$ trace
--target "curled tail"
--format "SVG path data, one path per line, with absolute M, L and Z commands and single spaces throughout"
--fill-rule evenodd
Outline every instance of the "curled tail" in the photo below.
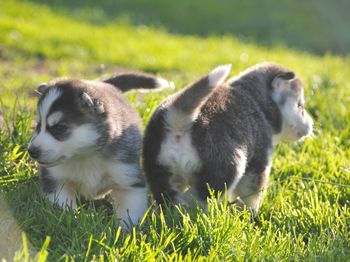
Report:
M 133 89 L 154 89 L 173 88 L 174 84 L 162 78 L 156 77 L 148 74 L 140 73 L 122 73 L 102 80 L 103 82 L 108 83 L 116 87 L 123 92 L 129 91 Z
M 193 83 L 175 95 L 171 105 L 167 112 L 167 116 L 166 120 L 167 124 L 171 129 L 175 129 L 179 131 L 188 129 L 189 125 L 195 120 L 198 114 L 201 107 L 207 100 L 215 89 L 223 83 L 227 77 L 231 69 L 231 65 L 230 64 L 217 67 L 208 74 L 197 81 Z

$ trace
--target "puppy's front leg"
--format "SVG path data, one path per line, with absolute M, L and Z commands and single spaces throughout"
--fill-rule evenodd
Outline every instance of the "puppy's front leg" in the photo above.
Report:
M 57 181 L 51 174 L 49 169 L 41 167 L 39 177 L 42 189 L 46 196 L 51 202 L 56 204 L 60 207 L 64 208 L 68 208 L 70 207 L 74 209 L 77 207 L 76 200 L 75 192 L 72 187 L 65 183 Z
M 141 187 L 136 186 L 132 187 L 119 187 L 112 190 L 111 196 L 115 204 L 117 212 L 118 219 L 121 219 L 121 223 L 127 223 L 131 221 L 133 225 L 137 224 L 142 218 L 147 208 L 147 191 L 145 186 L 139 186 Z
M 45 192 L 47 197 L 52 203 L 56 204 L 60 207 L 66 209 L 73 208 L 71 209 L 76 209 L 77 207 L 76 199 L 74 191 L 68 186 L 64 184 L 60 184 L 55 191 L 49 193 Z

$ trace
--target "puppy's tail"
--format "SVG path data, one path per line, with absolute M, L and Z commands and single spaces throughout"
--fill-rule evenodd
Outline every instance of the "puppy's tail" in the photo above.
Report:
M 230 64 L 226 65 L 222 65 L 217 67 L 208 74 L 197 81 L 193 83 L 184 89 L 179 93 L 176 94 L 171 106 L 169 108 L 167 112 L 166 122 L 169 127 L 174 130 L 182 131 L 186 130 L 197 117 L 198 114 L 201 107 L 207 100 L 215 89 L 223 83 L 227 77 L 231 69 L 231 65 Z
M 129 91 L 133 89 L 158 89 L 169 88 L 174 89 L 174 82 L 169 82 L 165 79 L 142 73 L 122 73 L 102 80 L 103 82 L 108 83 L 116 87 L 123 92 Z

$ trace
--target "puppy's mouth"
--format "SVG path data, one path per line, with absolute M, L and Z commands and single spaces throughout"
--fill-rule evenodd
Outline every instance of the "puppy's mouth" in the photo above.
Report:
M 56 166 L 60 164 L 64 161 L 65 157 L 63 156 L 54 161 L 50 162 L 41 161 L 37 160 L 37 161 L 41 166 L 45 167 L 49 168 L 47 167 L 51 167 Z
M 312 135 L 312 125 L 305 127 L 301 130 L 298 130 L 296 133 L 298 137 L 298 139 L 302 139 Z

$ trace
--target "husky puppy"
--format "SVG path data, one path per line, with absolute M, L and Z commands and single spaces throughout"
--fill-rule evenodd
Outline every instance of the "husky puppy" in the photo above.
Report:
M 118 217 L 124 221 L 135 223 L 142 217 L 147 207 L 147 193 L 143 176 L 140 167 L 140 158 L 142 141 L 140 132 L 141 120 L 136 110 L 127 101 L 121 93 L 134 88 L 143 88 L 150 89 L 164 87 L 168 84 L 166 80 L 143 74 L 126 73 L 108 78 L 100 81 L 76 80 L 61 80 L 39 86 L 38 91 L 41 95 L 37 106 L 38 116 L 38 122 L 37 127 L 28 149 L 29 155 L 40 164 L 40 179 L 42 188 L 49 200 L 64 208 L 77 208 L 76 198 L 77 192 L 88 199 L 98 198 L 110 193 L 116 205 Z
M 215 191 L 226 192 L 229 200 L 233 201 L 238 197 L 254 212 L 258 212 L 264 194 L 267 187 L 274 147 L 280 140 L 290 140 L 294 141 L 309 135 L 312 131 L 313 121 L 304 108 L 304 96 L 302 83 L 291 71 L 281 65 L 270 63 L 262 63 L 248 69 L 224 84 L 224 82 L 230 71 L 231 65 L 218 66 L 206 76 L 165 100 L 161 104 L 154 113 L 147 127 L 144 139 L 143 160 L 145 174 L 156 202 L 161 203 L 166 200 L 176 203 L 184 203 L 191 206 L 196 203 L 205 204 L 209 193 L 208 186 Z

